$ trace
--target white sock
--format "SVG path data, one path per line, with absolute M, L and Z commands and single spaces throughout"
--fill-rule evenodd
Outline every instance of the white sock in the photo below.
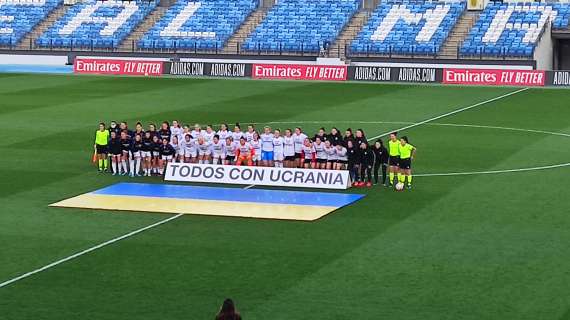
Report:
M 112 162 L 112 165 L 113 173 L 118 173 L 118 166 L 117 162 Z
M 121 161 L 121 165 L 124 173 L 128 172 L 127 165 L 126 161 L 122 160 L 124 161 Z
M 130 172 L 131 174 L 135 174 L 135 160 L 130 160 L 129 163 Z
M 138 174 L 140 173 L 140 167 L 141 161 L 140 159 L 136 159 L 135 162 L 135 172 L 133 173 Z

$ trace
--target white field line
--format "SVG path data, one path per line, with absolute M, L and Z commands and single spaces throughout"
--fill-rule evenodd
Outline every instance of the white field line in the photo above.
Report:
M 556 168 L 566 167 L 570 166 L 570 162 L 566 163 L 551 165 L 534 167 L 511 169 L 496 170 L 482 171 L 460 172 L 438 173 L 414 174 L 414 177 L 426 177 L 447 176 L 458 176 L 473 175 L 496 174 L 505 173 L 524 172 L 529 171 L 544 170 Z
M 104 242 L 69 256 L 51 263 L 42 267 L 26 273 L 12 279 L 0 283 L 0 288 L 7 286 L 13 283 L 49 269 L 71 260 L 72 260 L 86 254 L 114 243 L 138 234 L 176 219 L 185 214 L 182 213 L 178 214 L 152 224 L 130 232 L 121 236 L 115 238 Z
M 479 106 L 505 98 L 519 93 L 525 91 L 529 89 L 528 87 L 507 93 L 478 103 L 462 108 L 434 117 L 412 124 L 402 127 L 398 129 L 392 130 L 373 137 L 369 138 L 369 140 L 373 140 L 390 134 L 392 132 L 396 132 L 405 130 L 419 126 L 437 120 L 459 113 L 475 108 Z

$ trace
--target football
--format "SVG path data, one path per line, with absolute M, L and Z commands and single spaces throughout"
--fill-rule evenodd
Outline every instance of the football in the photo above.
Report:
M 404 188 L 404 183 L 400 182 L 398 182 L 395 186 L 396 190 L 398 191 L 402 191 Z

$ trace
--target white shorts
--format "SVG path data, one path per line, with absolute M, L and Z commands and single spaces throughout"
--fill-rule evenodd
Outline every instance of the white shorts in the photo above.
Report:
M 274 152 L 274 160 L 277 161 L 282 161 L 284 160 L 284 156 L 283 152 Z
M 171 155 L 162 155 L 161 158 L 163 160 L 168 161 L 173 159 L 173 156 Z
M 137 151 L 135 152 L 131 152 L 131 158 L 141 158 L 141 151 Z
M 256 152 L 252 158 L 253 161 L 261 161 L 261 155 L 260 151 L 259 153 Z
M 184 156 L 187 158 L 196 158 L 197 154 L 196 150 L 186 150 Z
M 147 158 L 151 157 L 151 152 L 149 151 L 141 151 L 141 154 L 143 158 Z
M 198 150 L 198 155 L 203 156 L 208 156 L 212 153 L 208 150 Z
M 151 153 L 153 157 L 159 157 L 160 156 L 160 152 L 156 151 L 152 151 L 152 153 Z
M 177 157 L 184 157 L 185 154 L 184 151 L 178 151 L 176 154 Z

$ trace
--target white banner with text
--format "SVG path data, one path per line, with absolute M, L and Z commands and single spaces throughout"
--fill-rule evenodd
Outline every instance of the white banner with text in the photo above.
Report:
M 350 187 L 351 183 L 348 170 L 328 170 L 262 167 L 222 165 L 179 163 L 168 163 L 164 181 L 215 183 L 253 185 L 291 187 L 316 188 L 329 189 L 346 189 Z

